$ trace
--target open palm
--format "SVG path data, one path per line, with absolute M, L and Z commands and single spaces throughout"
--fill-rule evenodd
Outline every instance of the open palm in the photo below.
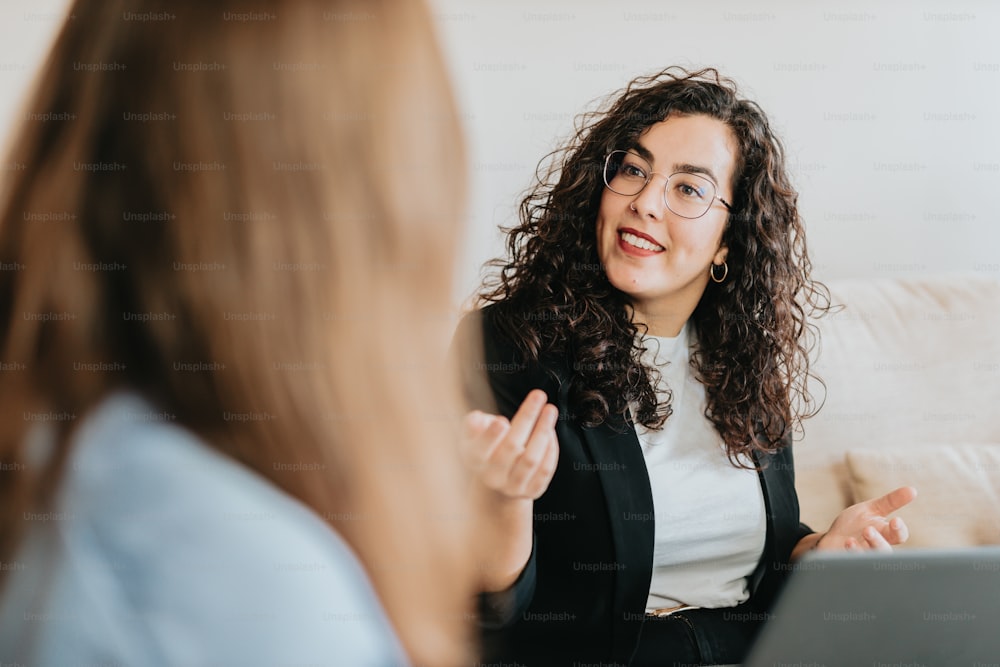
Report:
M 815 547 L 819 550 L 844 550 L 861 551 L 868 550 L 891 551 L 893 545 L 903 544 L 909 538 L 908 529 L 904 521 L 897 516 L 891 519 L 887 516 L 910 503 L 918 494 L 913 487 L 903 486 L 883 496 L 852 505 L 841 512 L 833 522 L 828 532 L 821 537 Z

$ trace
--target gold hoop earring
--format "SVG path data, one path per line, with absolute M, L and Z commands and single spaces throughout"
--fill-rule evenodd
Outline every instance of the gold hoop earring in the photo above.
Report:
M 720 265 L 715 265 L 714 263 L 710 265 L 710 276 L 714 283 L 720 283 L 724 282 L 728 274 L 728 264 L 724 261 L 722 265 L 724 271 L 721 277 L 716 276 L 715 268 Z

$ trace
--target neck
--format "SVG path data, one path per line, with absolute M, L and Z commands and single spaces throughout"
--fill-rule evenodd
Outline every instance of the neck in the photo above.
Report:
M 635 324 L 646 326 L 646 334 L 663 337 L 674 337 L 678 336 L 694 309 L 679 311 L 658 311 L 645 309 L 642 304 L 632 304 L 632 319 Z

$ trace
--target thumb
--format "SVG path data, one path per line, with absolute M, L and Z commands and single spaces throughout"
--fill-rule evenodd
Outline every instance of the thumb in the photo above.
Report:
M 876 513 L 883 516 L 890 514 L 910 503 L 916 498 L 917 492 L 915 488 L 910 486 L 904 486 L 896 489 L 878 498 L 873 499 L 869 501 L 871 510 Z

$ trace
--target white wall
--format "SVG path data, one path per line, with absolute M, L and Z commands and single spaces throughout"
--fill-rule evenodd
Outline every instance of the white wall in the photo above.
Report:
M 5 148 L 10 138 L 16 117 L 23 112 L 24 97 L 54 38 L 69 4 L 67 0 L 0 0 L 0 140 Z M 0 165 L 0 177 L 5 169 L 9 169 L 11 165 Z
M 460 266 L 462 296 L 475 288 L 482 261 L 503 251 L 495 226 L 512 223 L 519 194 L 530 184 L 536 162 L 571 130 L 574 115 L 636 76 L 670 65 L 715 66 L 739 81 L 746 95 L 762 104 L 786 143 L 819 278 L 893 276 L 942 271 L 1000 271 L 1000 115 L 1000 2 L 757 2 L 575 1 L 432 0 L 465 117 L 473 174 L 466 252 Z
M 939 271 L 975 271 L 1000 275 L 1000 157 L 1000 4 L 989 0 L 950 2 L 758 2 L 752 6 L 738 1 L 692 3 L 634 0 L 614 3 L 594 0 L 431 0 L 464 113 L 473 177 L 464 254 L 460 261 L 456 302 L 476 289 L 483 261 L 503 252 L 497 225 L 512 223 L 519 194 L 530 184 L 537 161 L 571 131 L 574 116 L 633 77 L 671 64 L 716 66 L 741 83 L 747 95 L 762 104 L 786 142 L 819 278 L 886 276 Z M 21 96 L 42 59 L 67 2 L 63 0 L 0 0 L 0 129 L 5 135 L 20 108 Z

